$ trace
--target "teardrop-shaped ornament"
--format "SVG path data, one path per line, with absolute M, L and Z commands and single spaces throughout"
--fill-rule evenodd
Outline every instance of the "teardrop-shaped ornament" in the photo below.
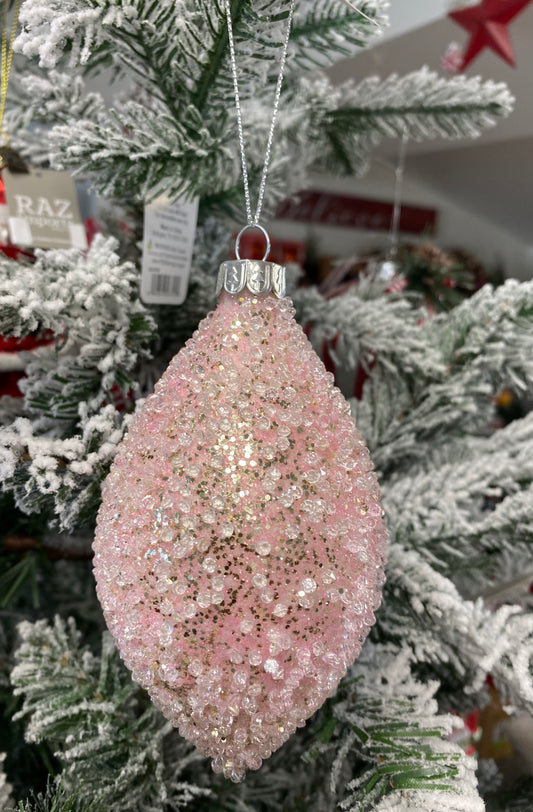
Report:
M 120 446 L 105 485 L 94 546 L 97 587 L 107 623 L 135 680 L 147 689 L 156 706 L 204 754 L 212 758 L 213 769 L 238 782 L 247 769 L 255 769 L 324 703 L 358 654 L 379 606 L 387 537 L 382 515 L 379 490 L 368 452 L 350 414 L 349 406 L 293 317 L 292 301 L 284 295 L 284 269 L 272 263 L 243 260 L 222 264 L 219 276 L 220 301 L 172 362 L 141 409 Z

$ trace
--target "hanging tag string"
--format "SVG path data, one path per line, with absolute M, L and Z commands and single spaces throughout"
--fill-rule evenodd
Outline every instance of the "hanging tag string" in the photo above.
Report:
M 398 156 L 398 160 L 395 172 L 394 205 L 389 234 L 389 246 L 388 259 L 395 259 L 398 253 L 400 237 L 400 221 L 402 206 L 402 199 L 407 149 L 409 137 L 406 130 L 404 130 L 400 144 Z
M 287 24 L 287 28 L 283 44 L 280 66 L 275 93 L 273 112 L 267 142 L 255 214 L 252 213 L 243 129 L 235 49 L 231 17 L 230 0 L 225 0 L 225 6 L 227 21 L 230 55 L 231 68 L 233 80 L 240 152 L 242 168 L 247 220 L 248 226 L 257 226 L 262 210 L 274 132 L 280 99 L 292 21 L 296 0 L 291 0 Z
M 369 16 L 358 8 L 349 0 L 344 0 L 345 4 L 351 9 L 366 20 L 374 25 L 381 30 L 380 24 L 373 18 Z
M 3 0 L 3 7 L 2 44 L 0 68 L 1 73 L 0 78 L 0 135 L 3 135 L 6 146 L 9 142 L 9 135 L 3 130 L 3 121 L 7 98 L 8 85 L 13 55 L 13 45 L 17 30 L 21 0 L 16 0 L 12 25 L 10 35 L 8 40 L 8 0 Z

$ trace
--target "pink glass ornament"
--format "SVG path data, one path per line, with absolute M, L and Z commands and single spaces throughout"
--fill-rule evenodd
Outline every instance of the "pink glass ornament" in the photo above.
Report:
M 458 73 L 462 67 L 464 59 L 464 54 L 460 46 L 455 42 L 451 42 L 448 46 L 445 53 L 441 59 L 441 66 L 447 73 L 454 74 Z
M 379 488 L 365 444 L 350 415 L 348 405 L 293 317 L 291 299 L 255 295 L 246 289 L 236 295 L 225 294 L 172 362 L 132 424 L 105 483 L 94 548 L 97 588 L 106 621 L 133 676 L 172 723 L 212 761 L 213 769 L 238 782 L 247 769 L 256 769 L 334 693 L 340 680 L 359 652 L 379 606 L 387 535 L 382 516 Z

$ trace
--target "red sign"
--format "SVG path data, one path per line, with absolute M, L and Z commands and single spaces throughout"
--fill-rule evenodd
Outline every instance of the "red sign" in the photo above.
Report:
M 377 200 L 347 196 L 312 190 L 299 192 L 293 199 L 282 202 L 276 211 L 276 217 L 280 219 L 375 231 L 386 231 L 390 229 L 394 204 Z M 433 234 L 436 228 L 437 212 L 433 209 L 410 205 L 401 205 L 400 231 L 415 234 L 425 233 Z

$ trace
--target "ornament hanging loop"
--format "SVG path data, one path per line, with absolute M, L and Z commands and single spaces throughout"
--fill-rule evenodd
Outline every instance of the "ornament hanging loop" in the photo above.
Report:
M 238 260 L 242 259 L 240 252 L 240 241 L 243 234 L 250 229 L 258 229 L 264 235 L 266 242 L 265 252 L 262 258 L 262 262 L 266 260 L 270 252 L 271 244 L 269 236 L 265 228 L 256 223 L 251 223 L 244 226 L 240 231 L 237 236 L 235 244 L 235 253 Z

